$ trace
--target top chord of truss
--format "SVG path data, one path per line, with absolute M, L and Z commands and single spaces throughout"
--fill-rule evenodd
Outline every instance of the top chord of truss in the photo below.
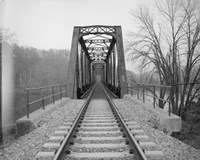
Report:
M 116 26 L 103 26 L 98 25 L 94 26 L 90 26 L 80 27 L 80 33 L 83 34 L 111 34 L 116 32 L 115 27 Z

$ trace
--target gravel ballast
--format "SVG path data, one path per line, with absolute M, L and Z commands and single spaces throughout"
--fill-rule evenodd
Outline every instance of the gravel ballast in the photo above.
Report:
M 0 160 L 35 160 L 35 156 L 38 152 L 42 150 L 42 147 L 45 142 L 48 142 L 49 137 L 53 135 L 53 132 L 57 130 L 59 126 L 63 126 L 63 122 L 72 122 L 76 116 L 83 104 L 85 100 L 67 100 L 63 105 L 41 116 L 37 119 L 36 123 L 38 127 L 30 133 L 16 139 L 8 146 L 3 149 L 0 149 Z M 152 141 L 156 143 L 163 152 L 167 160 L 200 160 L 200 150 L 197 150 L 190 146 L 152 127 L 148 120 L 150 116 L 147 110 L 143 109 L 142 103 L 137 103 L 139 102 L 130 96 L 126 96 L 122 99 L 118 99 L 114 100 L 114 102 L 120 112 L 122 112 L 129 121 L 133 120 L 137 122 L 151 139 Z M 80 142 L 77 138 L 74 142 Z M 92 141 L 88 142 L 88 143 L 92 143 Z
M 65 122 L 72 122 L 78 113 L 84 102 L 84 100 L 67 100 L 62 105 L 57 108 L 52 110 L 52 112 L 48 112 L 37 119 L 36 123 L 38 127 L 30 133 L 18 138 L 8 146 L 3 149 L 0 149 L 0 160 L 35 160 L 35 156 L 38 152 L 42 150 L 42 147 L 45 142 L 47 142 L 50 136 L 54 134 L 52 133 L 57 130 L 58 126 L 62 126 L 64 121 Z
M 151 116 L 149 112 L 143 107 L 142 102 L 141 103 L 136 100 L 132 97 L 128 95 L 127 95 L 122 99 L 118 99 L 114 100 L 114 102 L 119 111 L 124 115 L 126 116 L 124 117 L 130 121 L 133 120 L 137 122 L 151 139 L 151 140 L 157 144 L 160 149 L 161 150 L 162 150 L 167 160 L 200 160 L 200 150 L 196 150 L 196 149 L 162 132 L 152 127 L 152 124 L 149 123 L 149 117 Z

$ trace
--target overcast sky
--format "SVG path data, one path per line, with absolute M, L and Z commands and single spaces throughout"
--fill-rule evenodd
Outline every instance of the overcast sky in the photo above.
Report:
M 140 3 L 149 4 L 155 0 L 4 0 L 6 1 L 0 9 L 5 10 L 4 17 L 4 27 L 8 27 L 11 31 L 16 33 L 19 44 L 22 45 L 30 46 L 41 49 L 57 48 L 70 49 L 72 36 L 73 27 L 77 25 L 83 26 L 86 25 L 121 25 L 122 27 L 124 37 L 128 29 L 129 30 L 135 30 L 135 25 L 132 17 L 129 13 L 131 9 L 135 10 Z
M 17 40 L 19 45 L 24 46 L 29 46 L 34 47 L 40 49 L 47 49 L 51 48 L 62 49 L 69 49 L 70 51 L 71 45 L 73 27 L 77 25 L 79 26 L 90 25 L 121 25 L 122 27 L 124 43 L 128 31 L 136 31 L 137 25 L 133 20 L 133 18 L 130 13 L 131 9 L 136 10 L 140 4 L 144 4 L 149 6 L 154 4 L 154 0 L 5 0 L 5 2 L 0 5 L 0 27 L 3 19 L 4 28 L 8 28 L 17 35 Z M 126 65 L 129 70 L 136 70 L 132 63 L 133 62 L 126 62 Z

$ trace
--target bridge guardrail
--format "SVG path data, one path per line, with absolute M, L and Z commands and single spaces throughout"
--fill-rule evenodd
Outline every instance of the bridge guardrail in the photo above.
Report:
M 60 99 L 62 99 L 64 93 L 67 94 L 67 84 L 55 84 L 57 85 L 52 85 L 43 87 L 33 88 L 29 88 L 25 89 L 26 94 L 27 98 L 27 118 L 29 118 L 29 115 L 30 105 L 32 105 L 39 102 L 42 102 L 42 109 L 45 109 L 45 100 L 51 98 L 52 98 L 53 105 L 55 103 L 56 97 L 57 96 L 59 96 Z M 44 90 L 48 90 L 50 89 L 51 94 L 46 96 L 42 96 L 42 98 L 39 98 L 35 100 L 30 102 L 30 95 L 31 91 L 38 91 L 42 92 Z M 63 89 L 64 87 L 64 91 Z
M 172 86 L 168 86 L 158 85 L 150 84 L 136 83 L 132 83 L 127 85 L 127 91 L 128 95 L 130 93 L 132 97 L 134 91 L 137 95 L 137 99 L 140 100 L 142 96 L 142 100 L 145 104 L 145 98 L 146 96 L 151 97 L 152 97 L 153 105 L 154 109 L 156 106 L 156 100 L 161 101 L 167 103 L 168 103 L 168 115 L 170 116 L 172 112 L 171 109 L 171 99 L 170 95 Z M 156 96 L 156 88 L 158 88 L 158 87 L 167 89 L 169 94 L 168 98 L 166 99 L 158 98 L 160 97 Z M 151 93 L 152 94 L 147 94 L 147 91 Z

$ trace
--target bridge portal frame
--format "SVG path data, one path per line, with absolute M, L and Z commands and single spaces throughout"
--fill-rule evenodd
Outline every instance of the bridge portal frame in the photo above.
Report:
M 117 72 L 119 89 L 120 91 L 120 97 L 121 99 L 125 93 L 126 95 L 127 91 L 127 81 L 125 63 L 124 53 L 123 42 L 122 31 L 121 26 L 109 26 L 99 25 L 96 25 L 92 26 L 75 26 L 73 30 L 72 42 L 71 47 L 69 62 L 67 84 L 67 96 L 71 98 L 76 99 L 77 97 L 77 87 L 79 78 L 77 77 L 81 74 L 79 74 L 79 69 L 78 50 L 78 46 L 80 42 L 81 46 L 85 53 L 84 55 L 87 56 L 87 62 L 91 64 L 91 62 L 87 48 L 85 45 L 84 41 L 83 36 L 91 34 L 104 34 L 112 36 L 112 38 L 110 46 L 108 50 L 106 63 L 109 63 L 109 57 L 115 57 L 117 56 L 112 56 L 112 50 L 113 50 L 115 45 L 116 45 L 116 49 L 118 61 L 118 63 L 117 70 L 113 72 Z M 90 78 L 91 80 L 91 72 L 89 68 L 88 73 L 85 73 L 84 77 L 90 76 L 89 80 L 90 82 L 88 83 L 91 83 Z M 108 67 L 109 69 L 109 65 L 107 65 L 106 68 Z M 99 41 L 101 40 L 97 40 L 97 42 Z M 92 67 L 87 67 L 90 68 Z M 83 78 L 82 76 L 81 79 Z

